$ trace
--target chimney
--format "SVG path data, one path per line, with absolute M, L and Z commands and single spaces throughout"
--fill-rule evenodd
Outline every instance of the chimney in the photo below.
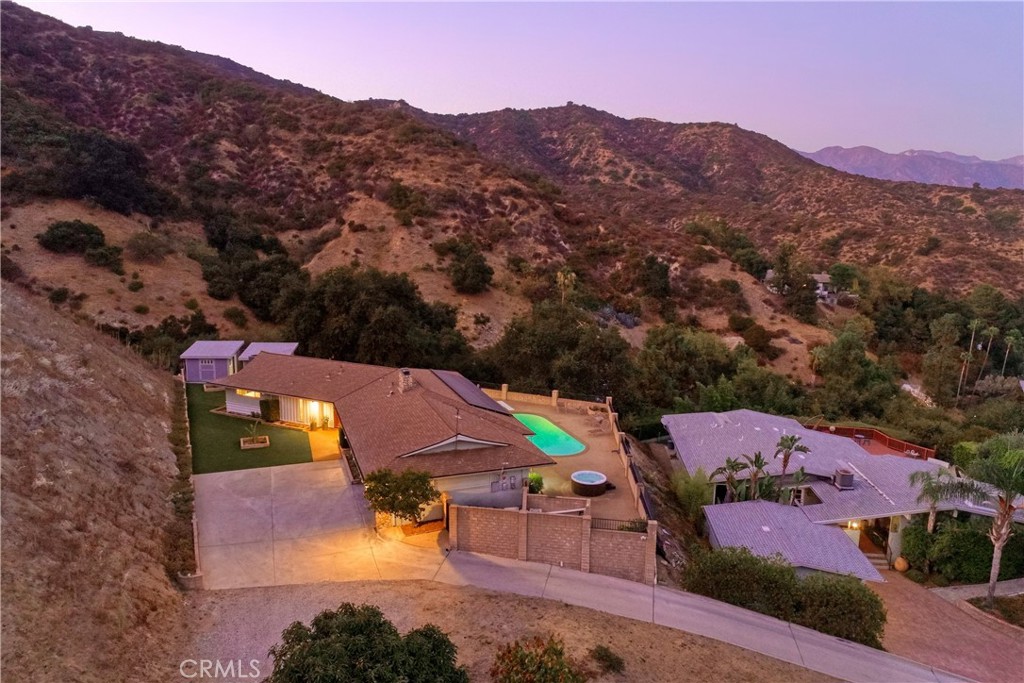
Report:
M 415 381 L 409 368 L 401 368 L 399 372 L 399 390 L 401 393 L 405 393 L 410 390 L 415 386 Z

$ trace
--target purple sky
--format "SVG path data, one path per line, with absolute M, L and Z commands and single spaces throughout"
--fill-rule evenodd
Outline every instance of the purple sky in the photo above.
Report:
M 452 113 L 557 106 L 571 100 L 626 117 L 651 117 L 668 121 L 726 121 L 769 135 L 794 148 L 810 151 L 829 145 L 870 145 L 893 153 L 910 148 L 958 152 L 995 160 L 1024 153 L 1024 3 L 790 3 L 562 4 L 133 3 L 35 2 L 23 4 L 72 24 L 85 25 L 228 57 L 272 76 L 293 80 L 346 100 L 376 98 L 401 99 L 431 112 Z

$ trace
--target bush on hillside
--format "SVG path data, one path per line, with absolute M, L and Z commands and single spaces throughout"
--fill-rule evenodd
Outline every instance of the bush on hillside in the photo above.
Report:
M 236 327 L 243 328 L 247 326 L 248 319 L 244 311 L 238 307 L 229 307 L 224 310 L 223 314 L 224 318 L 235 325 Z
M 125 247 L 126 252 L 133 261 L 154 264 L 159 264 L 169 255 L 173 253 L 174 249 L 164 237 L 150 232 L 138 232 L 129 238 Z
M 711 503 L 713 496 L 713 488 L 707 475 L 702 468 L 697 468 L 693 475 L 688 474 L 684 469 L 677 470 L 672 477 L 672 487 L 685 518 L 689 521 L 699 530 L 702 526 L 703 514 L 702 507 Z
M 881 599 L 858 579 L 853 577 L 818 574 L 813 574 L 801 580 L 794 622 L 821 632 L 881 649 L 881 640 L 886 621 L 886 611 Z
M 43 248 L 56 253 L 76 253 L 83 254 L 90 249 L 101 248 L 105 245 L 105 237 L 103 231 L 95 225 L 78 220 L 55 222 L 49 225 L 44 233 L 37 236 L 37 240 Z
M 928 534 L 925 526 L 920 523 L 913 523 L 902 530 L 902 555 L 912 568 L 923 571 L 927 568 L 932 546 L 934 541 L 934 535 Z
M 123 266 L 122 251 L 121 247 L 111 246 L 110 245 L 88 249 L 84 255 L 86 262 L 91 265 L 107 269 L 119 275 L 124 275 L 125 271 Z
M 504 646 L 500 649 L 490 670 L 492 680 L 497 683 L 584 683 L 586 677 L 565 654 L 563 642 L 551 635 L 546 641 L 538 637 L 521 642 L 517 641 Z

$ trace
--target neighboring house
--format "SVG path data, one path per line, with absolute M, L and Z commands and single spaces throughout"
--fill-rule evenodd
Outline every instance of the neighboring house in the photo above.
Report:
M 239 370 L 243 367 L 257 355 L 262 352 L 266 352 L 281 355 L 294 355 L 298 347 L 298 343 L 292 342 L 251 342 L 239 356 Z
M 831 276 L 827 273 L 815 273 L 810 276 L 815 281 L 815 290 L 816 294 L 819 299 L 826 299 L 835 293 L 831 282 Z
M 862 533 L 871 528 L 871 537 L 882 540 L 890 560 L 900 555 L 902 530 L 914 515 L 928 512 L 928 504 L 917 502 L 918 490 L 909 483 L 911 473 L 921 470 L 937 470 L 947 465 L 939 461 L 909 458 L 892 455 L 871 455 L 852 439 L 808 429 L 795 420 L 747 410 L 725 412 L 667 415 L 661 419 L 669 432 L 680 460 L 689 473 L 701 468 L 709 475 L 729 458 L 741 459 L 741 455 L 760 451 L 768 462 L 764 475 L 777 478 L 781 475 L 782 459 L 773 457 L 781 435 L 797 435 L 810 452 L 792 454 L 785 485 L 793 485 L 792 474 L 802 468 L 806 476 L 795 492 L 794 504 L 799 516 L 781 512 L 791 548 L 784 554 L 795 558 L 814 556 L 823 537 L 814 525 L 829 525 L 840 527 L 850 541 L 850 548 L 855 549 L 860 545 Z M 737 525 L 747 519 L 751 526 L 745 540 L 762 539 L 755 533 L 762 524 L 754 524 L 753 513 L 722 511 L 718 507 L 733 508 L 744 503 L 726 503 L 706 510 L 709 523 Z M 839 573 L 862 574 L 863 563 L 847 561 L 853 556 L 847 553 L 836 557 L 845 559 Z M 715 503 L 726 499 L 726 487 L 720 475 L 713 480 Z M 983 514 L 984 510 L 967 508 L 950 501 L 939 505 L 940 510 L 962 509 Z M 738 539 L 737 535 L 722 533 L 718 537 L 722 544 Z M 830 531 L 832 542 L 840 537 Z M 749 475 L 745 471 L 737 476 L 744 479 Z M 786 507 L 778 503 L 768 504 L 777 507 Z
M 517 506 L 521 503 L 521 489 L 531 468 L 555 464 L 526 438 L 534 433 L 461 374 L 448 371 L 384 367 L 262 352 L 241 370 L 214 383 L 226 387 L 227 412 L 243 415 L 258 411 L 261 398 L 277 402 L 281 421 L 306 424 L 311 420 L 326 420 L 327 426 L 340 428 L 341 444 L 349 450 L 364 475 L 387 468 L 397 472 L 415 470 L 430 472 L 438 489 L 462 505 Z M 437 518 L 444 514 L 438 505 L 424 517 Z
M 820 299 L 828 299 L 836 294 L 836 289 L 832 286 L 831 277 L 828 273 L 814 273 L 810 276 L 815 284 L 815 290 L 816 296 Z M 774 269 L 768 269 L 764 275 L 763 282 L 768 290 L 774 293 L 780 293 L 777 288 L 773 283 L 775 277 L 775 273 Z
M 239 354 L 246 342 L 235 340 L 226 341 L 214 340 L 204 340 L 193 343 L 180 357 L 185 382 L 192 383 L 199 383 L 208 382 L 231 374 L 237 371 L 239 366 Z
M 829 525 L 810 524 L 799 508 L 767 501 L 758 500 L 704 507 L 709 540 L 713 547 L 747 547 L 753 554 L 765 557 L 780 556 L 802 575 L 811 572 L 826 572 L 853 575 L 865 581 L 883 581 L 879 572 L 842 529 Z

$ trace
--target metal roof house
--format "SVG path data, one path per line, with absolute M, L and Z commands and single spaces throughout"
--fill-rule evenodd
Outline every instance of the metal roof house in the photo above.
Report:
M 852 439 L 805 428 L 795 420 L 747 410 L 725 412 L 666 415 L 661 420 L 669 432 L 681 463 L 690 474 L 699 468 L 710 474 L 728 459 L 760 451 L 768 461 L 764 475 L 778 478 L 782 473 L 781 459 L 773 458 L 780 436 L 797 435 L 810 452 L 792 454 L 788 475 L 801 468 L 806 476 L 796 490 L 792 508 L 771 502 L 772 509 L 731 502 L 705 508 L 705 514 L 719 544 L 749 546 L 754 553 L 769 546 L 792 560 L 817 556 L 819 544 L 833 546 L 833 556 L 843 563 L 838 572 L 863 576 L 863 564 L 848 551 L 857 551 L 858 545 L 871 545 L 863 535 L 871 527 L 873 538 L 881 539 L 890 561 L 901 551 L 901 530 L 915 514 L 927 513 L 928 505 L 917 501 L 918 492 L 908 481 L 913 471 L 936 471 L 946 466 L 943 462 L 888 455 L 872 455 Z M 725 487 L 721 476 L 714 478 L 715 501 L 725 501 Z M 955 500 L 939 505 L 940 511 L 961 508 Z M 757 532 L 765 526 L 777 531 L 770 540 Z M 824 532 L 812 528 L 821 525 L 838 525 L 845 528 Z M 849 547 L 842 553 L 834 549 L 845 537 Z M 774 523 L 758 521 L 770 514 Z M 743 471 L 735 476 L 741 479 L 749 476 Z M 784 513 L 774 508 L 788 508 Z
M 295 355 L 298 345 L 296 342 L 251 342 L 239 356 L 240 368 L 253 359 L 259 353 L 264 352 L 282 355 Z
M 778 555 L 799 570 L 849 574 L 866 581 L 883 581 L 882 576 L 842 529 L 831 525 L 809 524 L 799 508 L 768 501 L 759 500 L 704 507 L 710 543 L 715 547 L 730 546 L 748 548 L 753 554 L 765 557 Z
M 208 382 L 231 374 L 237 371 L 239 366 L 239 354 L 246 342 L 237 340 L 202 340 L 192 344 L 180 357 L 184 379 L 188 383 L 197 383 Z

